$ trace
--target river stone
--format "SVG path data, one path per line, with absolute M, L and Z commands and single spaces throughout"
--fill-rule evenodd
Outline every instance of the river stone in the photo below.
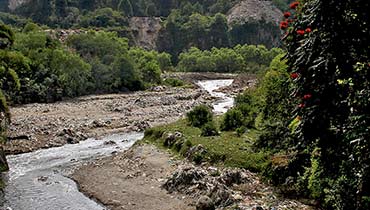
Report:
M 196 206 L 196 210 L 215 210 L 215 206 L 213 201 L 212 200 L 212 199 L 207 196 L 201 196 L 197 202 Z

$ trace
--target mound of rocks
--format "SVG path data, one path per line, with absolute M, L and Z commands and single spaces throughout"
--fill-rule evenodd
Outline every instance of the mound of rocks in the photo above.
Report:
M 219 170 L 213 167 L 206 168 L 192 165 L 186 165 L 184 166 L 180 166 L 166 181 L 162 186 L 165 189 L 171 193 L 176 192 L 182 193 L 195 198 L 199 198 L 197 205 L 197 209 L 215 209 L 215 207 L 223 207 L 228 206 L 237 201 L 238 195 L 232 188 L 234 185 L 251 182 L 253 174 L 243 169 L 225 169 Z

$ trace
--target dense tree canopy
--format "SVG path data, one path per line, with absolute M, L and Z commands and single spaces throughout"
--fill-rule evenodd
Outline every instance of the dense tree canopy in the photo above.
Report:
M 278 48 L 274 48 L 269 50 L 265 47 L 261 45 L 257 46 L 253 45 L 238 45 L 233 48 L 212 48 L 210 51 L 206 50 L 203 51 L 199 49 L 194 47 L 189 49 L 189 51 L 180 54 L 179 58 L 179 62 L 177 67 L 179 71 L 200 72 L 234 72 L 255 73 L 260 72 L 265 70 L 276 55 L 282 53 L 282 50 Z

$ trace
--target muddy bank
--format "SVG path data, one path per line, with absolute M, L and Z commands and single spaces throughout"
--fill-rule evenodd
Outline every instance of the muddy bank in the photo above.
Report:
M 149 210 L 172 210 L 176 209 L 187 210 L 195 210 L 193 199 L 181 194 L 168 194 L 166 190 L 161 187 L 165 182 L 166 178 L 182 163 L 174 158 L 169 154 L 156 148 L 155 146 L 146 144 L 141 145 L 136 145 L 125 153 L 83 166 L 72 175 L 71 177 L 79 183 L 80 190 L 90 197 L 96 199 L 105 206 L 112 210 Z
M 5 148 L 6 154 L 15 154 L 33 151 L 38 149 L 59 146 L 69 143 L 77 143 L 90 137 L 98 137 L 109 134 L 122 132 L 137 131 L 142 131 L 148 127 L 174 121 L 198 104 L 209 102 L 211 99 L 205 91 L 197 88 L 193 89 L 185 88 L 168 88 L 162 87 L 152 91 L 138 92 L 126 94 L 117 94 L 83 97 L 67 101 L 50 104 L 30 104 L 11 108 L 12 120 L 8 133 L 10 138 Z
M 152 145 L 141 142 L 122 154 L 85 165 L 75 171 L 71 177 L 79 184 L 81 191 L 90 197 L 96 199 L 110 209 L 115 210 L 171 210 L 175 209 L 188 210 L 194 210 L 204 204 L 214 206 L 209 209 L 229 209 L 238 205 L 238 209 L 244 210 L 259 209 L 276 209 L 312 210 L 313 208 L 297 201 L 281 198 L 275 193 L 273 188 L 263 183 L 257 175 L 246 170 L 217 168 L 205 165 L 197 166 L 185 160 L 178 160 L 166 151 L 160 150 Z

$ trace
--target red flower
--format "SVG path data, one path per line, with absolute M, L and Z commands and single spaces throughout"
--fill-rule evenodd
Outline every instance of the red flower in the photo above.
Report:
M 289 18 L 291 15 L 291 13 L 289 12 L 284 12 L 284 16 L 285 18 Z
M 296 2 L 292 2 L 290 5 L 291 10 L 292 9 L 296 9 L 298 7 L 299 3 L 300 2 L 294 1 Z
M 299 74 L 295 72 L 290 74 L 291 79 L 295 79 L 299 77 Z
M 310 28 L 306 28 L 305 32 L 307 33 L 311 33 L 312 31 L 312 29 Z
M 305 95 L 304 95 L 303 99 L 307 100 L 313 97 L 312 96 L 311 94 L 307 94 Z
M 287 28 L 289 24 L 288 23 L 287 21 L 282 21 L 280 24 L 280 29 L 284 30 L 285 29 Z
M 304 108 L 305 106 L 306 105 L 302 103 L 297 106 L 300 108 Z
M 301 36 L 305 34 L 305 31 L 303 30 L 298 30 L 296 31 L 298 35 L 302 35 Z

